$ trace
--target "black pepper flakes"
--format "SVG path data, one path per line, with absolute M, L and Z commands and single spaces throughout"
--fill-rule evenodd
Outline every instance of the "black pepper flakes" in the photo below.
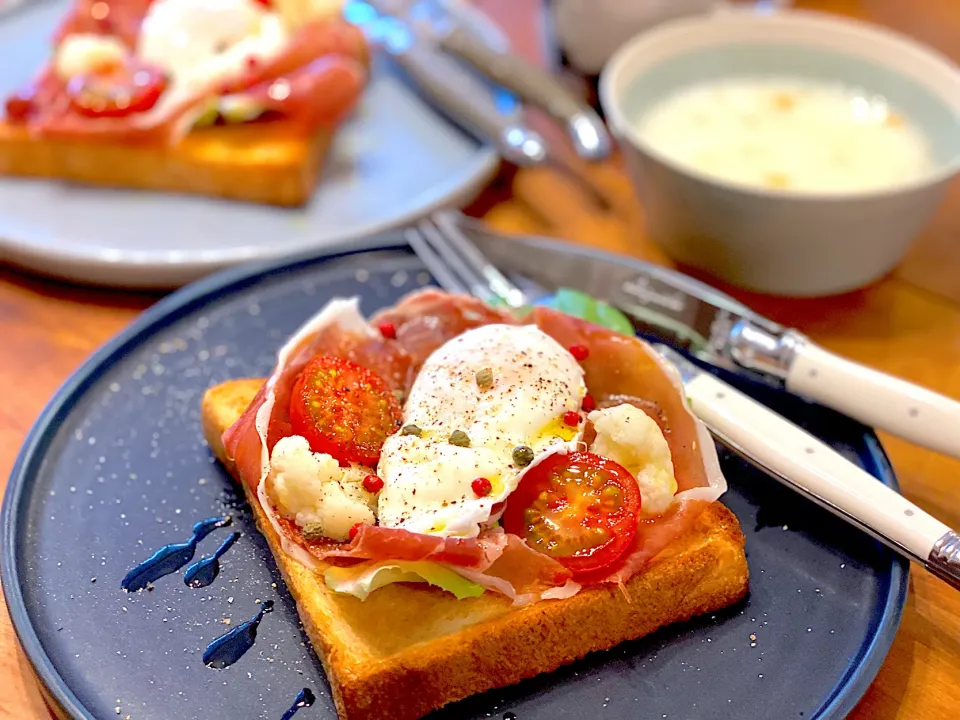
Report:
M 493 386 L 493 373 L 491 368 L 484 368 L 476 372 L 475 378 L 477 386 L 482 389 L 487 389 Z
M 401 431 L 401 435 L 410 435 L 420 437 L 422 434 L 422 429 L 414 424 L 409 424 L 402 427 Z
M 520 467 L 526 467 L 533 461 L 535 454 L 531 447 L 523 445 L 521 445 L 514 448 L 512 452 L 513 463 Z
M 449 443 L 456 446 L 463 447 L 470 447 L 470 440 L 468 435 L 463 430 L 454 430 L 449 437 Z

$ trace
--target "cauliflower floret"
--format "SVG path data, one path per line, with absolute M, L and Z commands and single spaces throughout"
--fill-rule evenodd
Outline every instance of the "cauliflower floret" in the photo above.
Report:
M 375 520 L 376 497 L 362 488 L 362 479 L 368 473 L 357 466 L 343 470 L 331 455 L 312 453 L 307 440 L 300 436 L 290 436 L 278 441 L 272 453 L 266 490 L 282 515 L 293 519 L 301 528 L 310 525 L 319 528 L 321 534 L 336 540 L 348 540 L 351 527 L 358 523 L 373 524 Z
M 675 478 L 669 445 L 656 422 L 640 409 L 630 404 L 622 404 L 614 407 L 590 412 L 589 417 L 597 433 L 589 451 L 613 460 L 623 466 L 636 478 L 642 498 L 641 513 L 645 515 L 658 515 L 666 510 L 678 488 Z

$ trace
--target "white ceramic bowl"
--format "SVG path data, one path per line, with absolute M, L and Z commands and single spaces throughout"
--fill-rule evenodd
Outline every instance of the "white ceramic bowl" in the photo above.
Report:
M 863 287 L 891 270 L 930 219 L 944 195 L 947 184 L 960 168 L 960 71 L 949 60 L 917 42 L 878 27 L 819 13 L 794 11 L 767 15 L 735 11 L 674 20 L 635 37 L 616 52 L 601 74 L 600 99 L 612 133 L 617 138 L 646 216 L 649 233 L 676 260 L 705 270 L 732 283 L 758 291 L 795 296 L 827 295 Z M 643 140 L 633 125 L 653 104 L 678 88 L 714 78 L 773 75 L 844 82 L 883 96 L 922 131 L 931 147 L 935 167 L 920 180 L 863 192 L 805 193 L 748 187 L 730 183 L 674 163 Z

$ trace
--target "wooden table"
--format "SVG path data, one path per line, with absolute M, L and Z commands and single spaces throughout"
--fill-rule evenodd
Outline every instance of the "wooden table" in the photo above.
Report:
M 956 183 L 938 216 L 897 271 L 868 289 L 829 299 L 794 301 L 734 292 L 746 302 L 779 322 L 799 328 L 830 349 L 960 399 L 960 183 Z M 0 389 L 0 482 L 5 483 L 19 446 L 35 417 L 63 380 L 96 348 L 159 297 L 67 287 L 0 269 Z M 960 595 L 918 569 L 913 575 L 902 625 L 888 657 L 871 687 L 851 717 L 863 720 L 928 720 L 955 716 L 960 690 Z M 547 171 L 504 172 L 468 211 L 501 229 L 551 235 L 667 264 L 667 260 L 645 236 L 642 213 L 616 160 L 583 172 L 611 200 L 613 210 L 599 214 L 577 187 Z M 909 33 L 960 60 L 960 5 L 954 0 L 927 0 L 910 4 L 902 0 L 824 0 L 799 4 L 869 19 Z M 960 528 L 960 463 L 883 435 L 905 496 L 952 526 Z M 5 612 L 0 615 L 0 719 L 34 720 L 50 718 Z M 539 0 L 478 0 L 492 15 L 508 20 L 526 55 L 542 58 L 542 26 L 532 4 Z

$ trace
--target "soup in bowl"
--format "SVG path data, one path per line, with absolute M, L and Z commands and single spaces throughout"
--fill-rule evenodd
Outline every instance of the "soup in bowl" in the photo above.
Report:
M 601 101 L 613 134 L 617 137 L 647 217 L 649 233 L 675 259 L 751 289 L 789 295 L 824 295 L 861 287 L 888 272 L 927 223 L 960 165 L 960 74 L 950 61 L 908 39 L 866 24 L 817 13 L 789 12 L 763 16 L 744 11 L 676 20 L 639 36 L 619 49 L 601 75 Z

